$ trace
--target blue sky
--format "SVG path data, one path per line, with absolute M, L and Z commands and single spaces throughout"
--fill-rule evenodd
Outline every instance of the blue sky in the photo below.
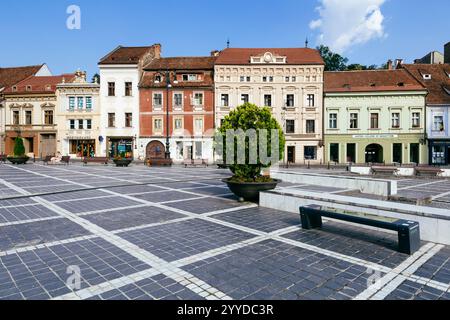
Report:
M 415 0 L 277 0 L 167 0 L 163 1 L 141 0 L 70 0 L 24 0 L 20 1 L 8 1 L 7 5 L 3 4 L 0 25 L 2 32 L 2 45 L 0 51 L 0 67 L 47 63 L 54 74 L 71 72 L 77 69 L 87 70 L 90 76 L 97 71 L 97 61 L 118 45 L 140 46 L 162 43 L 164 56 L 208 55 L 211 50 L 224 48 L 229 37 L 232 47 L 289 47 L 304 46 L 305 37 L 310 38 L 310 47 L 319 44 L 321 35 L 325 42 L 349 58 L 351 63 L 382 64 L 390 58 L 403 58 L 408 62 L 433 50 L 443 51 L 443 45 L 450 40 L 450 23 L 448 17 L 450 10 L 450 0 L 427 0 L 425 6 L 423 1 Z M 66 29 L 67 7 L 73 3 L 81 8 L 81 30 L 70 30 Z M 336 44 L 338 36 L 346 40 Z

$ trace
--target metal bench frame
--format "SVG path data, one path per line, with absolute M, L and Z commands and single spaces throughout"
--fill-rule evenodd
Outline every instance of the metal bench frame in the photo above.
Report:
M 399 220 L 392 222 L 382 221 L 363 217 L 355 216 L 343 213 L 339 213 L 322 210 L 322 207 L 315 205 L 300 207 L 300 210 L 302 228 L 308 230 L 313 229 L 322 228 L 322 217 L 325 217 L 374 227 L 394 231 L 398 233 L 398 237 L 399 247 L 397 251 L 410 255 L 420 249 L 420 230 L 419 223 L 412 221 L 399 219 Z

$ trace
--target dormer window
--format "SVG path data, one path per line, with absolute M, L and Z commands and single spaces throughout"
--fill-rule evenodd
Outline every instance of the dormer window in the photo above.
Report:
M 396 86 L 403 87 L 405 86 L 404 82 L 400 82 L 396 84 L 398 85 Z
M 431 74 L 424 74 L 422 75 L 424 80 L 431 80 L 432 78 Z
M 51 85 L 46 85 L 45 90 L 47 91 L 51 91 Z
M 17 86 L 13 86 L 12 89 L 13 92 L 17 92 Z
M 285 64 L 287 58 L 282 56 L 274 56 L 271 52 L 267 52 L 263 54 L 263 55 L 251 57 L 250 58 L 251 63 L 258 64 L 265 64 L 263 63 L 270 64 Z
M 183 81 L 187 82 L 188 81 L 196 81 L 198 80 L 198 76 L 195 74 L 184 74 L 182 77 Z
M 377 85 L 374 83 L 370 83 L 370 85 L 369 83 L 370 87 L 375 87 Z
M 31 85 L 27 85 L 26 87 L 26 91 L 32 91 L 32 86 Z
M 161 75 L 156 75 L 155 78 L 155 83 L 160 83 L 162 79 Z

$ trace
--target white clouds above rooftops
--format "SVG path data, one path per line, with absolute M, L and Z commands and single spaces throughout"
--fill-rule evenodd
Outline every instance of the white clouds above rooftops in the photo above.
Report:
M 316 20 L 311 21 L 309 25 L 311 29 L 320 31 L 320 33 L 317 39 L 318 43 L 327 45 L 333 50 L 339 53 L 343 53 L 351 48 L 351 46 L 358 44 L 363 44 L 373 39 L 386 37 L 383 23 L 384 18 L 381 7 L 387 0 L 319 0 L 320 4 L 316 9 L 320 17 Z

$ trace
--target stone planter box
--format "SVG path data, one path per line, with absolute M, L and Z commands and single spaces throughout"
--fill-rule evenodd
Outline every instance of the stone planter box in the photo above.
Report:
M 227 184 L 230 190 L 237 196 L 247 201 L 255 202 L 259 202 L 259 198 L 260 192 L 272 190 L 276 188 L 278 184 L 282 182 L 281 180 L 273 179 L 273 182 L 259 183 L 243 183 L 233 182 L 228 179 L 224 179 L 223 182 Z
M 23 156 L 19 157 L 7 157 L 7 160 L 13 164 L 18 165 L 26 164 L 30 158 L 27 156 Z
M 113 161 L 116 165 L 116 167 L 127 167 L 131 164 L 133 160 L 131 159 L 114 159 Z

